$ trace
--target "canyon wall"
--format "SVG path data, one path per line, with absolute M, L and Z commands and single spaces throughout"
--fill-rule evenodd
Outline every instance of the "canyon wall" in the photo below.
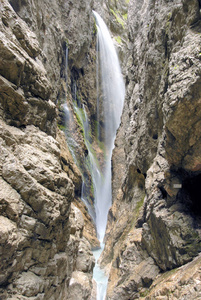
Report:
M 106 265 L 109 271 L 108 299 L 135 299 L 139 298 L 154 299 L 201 299 L 200 289 L 195 287 L 200 285 L 201 279 L 199 274 L 200 262 L 199 257 L 192 261 L 201 250 L 200 214 L 201 216 L 199 189 L 201 177 L 201 158 L 200 154 L 201 144 L 200 140 L 201 134 L 200 126 L 201 114 L 201 29 L 200 2 L 196 0 L 189 1 L 185 0 L 170 1 L 166 0 L 144 0 L 139 1 L 130 1 L 128 12 L 128 57 L 125 72 L 127 91 L 121 125 L 117 135 L 116 144 L 113 154 L 113 204 L 109 214 L 105 249 L 101 259 L 102 265 Z M 160 277 L 165 272 L 165 276 Z
M 107 299 L 201 299 L 200 256 L 201 236 L 199 184 L 201 179 L 201 133 L 200 129 L 201 111 L 201 33 L 200 0 L 139 0 L 75 1 L 1 0 L 0 5 L 0 158 L 0 299 L 58 299 L 90 299 L 92 288 L 92 272 L 94 264 L 91 248 L 98 246 L 94 224 L 85 207 L 80 200 L 81 195 L 83 174 L 89 177 L 90 199 L 93 203 L 93 191 L 91 187 L 90 171 L 87 167 L 81 168 L 88 153 L 86 148 L 82 125 L 78 117 L 73 112 L 73 105 L 85 110 L 92 126 L 91 138 L 95 140 L 96 100 L 96 29 L 91 9 L 100 13 L 112 33 L 122 66 L 127 91 L 121 125 L 118 131 L 112 161 L 113 183 L 113 204 L 109 212 L 104 251 L 101 258 L 102 265 L 107 267 L 109 278 Z M 65 130 L 64 106 L 66 102 L 76 124 L 73 137 L 77 144 L 76 153 L 79 160 L 76 166 L 66 143 Z
M 11 1 L 1 0 L 0 7 L 0 141 L 0 251 L 1 258 L 0 269 L 0 299 L 90 299 L 92 287 L 92 272 L 94 264 L 94 259 L 91 252 L 91 246 L 84 236 L 84 214 L 72 202 L 78 201 L 81 194 L 82 177 L 79 169 L 75 164 L 67 146 L 64 132 L 59 129 L 62 125 L 62 104 L 72 100 L 72 87 L 74 78 L 80 79 L 84 100 L 93 99 L 95 93 L 92 86 L 91 98 L 86 95 L 90 84 L 94 85 L 93 72 L 87 69 L 93 59 L 90 49 L 95 37 L 94 28 L 94 22 L 91 12 L 93 1 L 68 2 L 64 1 Z M 84 159 L 84 142 L 80 133 L 81 154 Z M 66 47 L 69 51 L 68 65 L 66 68 Z M 78 18 L 81 13 L 82 17 Z
M 79 117 L 74 111 L 74 106 L 78 107 L 82 113 L 85 108 L 92 129 L 91 136 L 95 139 L 96 99 L 96 28 L 92 8 L 100 12 L 111 25 L 116 36 L 115 42 L 121 54 L 126 41 L 120 36 L 125 36 L 126 12 L 127 4 L 122 1 L 72 1 L 2 0 L 0 4 L 0 123 L 1 155 L 0 162 L 0 252 L 1 256 L 0 273 L 0 299 L 89 299 L 91 295 L 94 260 L 90 248 L 99 246 L 93 221 L 81 199 L 83 175 L 88 177 L 89 199 L 93 203 L 93 193 L 89 169 L 85 163 L 87 152 L 83 130 Z M 64 111 L 66 103 L 74 121 L 73 135 L 76 145 L 77 166 L 66 142 L 66 120 Z

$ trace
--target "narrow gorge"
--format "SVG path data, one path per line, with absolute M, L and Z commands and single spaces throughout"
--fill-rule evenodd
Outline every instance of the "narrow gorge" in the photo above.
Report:
M 126 300 L 141 299 L 150 300 L 201 299 L 201 198 L 199 188 L 201 180 L 201 0 L 195 0 L 56 0 L 0 0 L 0 300 L 23 300 Z M 98 37 L 101 31 L 108 47 L 102 58 L 102 43 Z M 103 295 L 97 278 L 101 277 L 105 273 Z M 103 21 L 107 24 L 112 40 L 105 29 Z M 122 71 L 117 66 L 117 53 Z

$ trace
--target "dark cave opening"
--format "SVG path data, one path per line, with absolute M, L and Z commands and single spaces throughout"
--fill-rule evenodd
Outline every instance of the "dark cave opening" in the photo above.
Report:
M 193 177 L 187 178 L 183 180 L 182 185 L 182 193 L 181 195 L 182 201 L 185 205 L 189 212 L 195 215 L 196 216 L 201 216 L 201 174 L 200 174 Z
M 9 2 L 11 6 L 12 6 L 15 11 L 15 12 L 19 12 L 21 4 L 21 1 L 17 1 L 11 0 Z
M 27 5 L 26 0 L 9 0 L 10 5 L 12 6 L 16 13 L 18 13 L 20 11 L 21 7 Z
M 161 192 L 163 199 L 167 199 L 167 193 L 164 187 L 163 186 L 159 186 L 159 188 Z
M 155 140 L 159 139 L 158 138 L 158 134 L 155 134 L 151 137 Z

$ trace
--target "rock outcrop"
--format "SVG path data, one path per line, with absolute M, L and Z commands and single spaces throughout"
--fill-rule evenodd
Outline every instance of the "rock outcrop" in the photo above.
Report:
M 170 299 L 174 300 L 179 299 L 200 299 L 201 295 L 200 283 L 200 255 L 191 262 L 177 269 L 167 272 L 154 281 L 151 287 L 149 292 L 146 290 L 141 293 L 142 299 L 150 300 L 151 299 Z
M 1 261 L 0 280 L 1 286 L 0 291 L 1 299 L 12 299 L 14 294 L 16 299 L 60 299 L 69 299 L 69 284 L 74 271 L 78 270 L 89 277 L 88 281 L 91 289 L 93 261 L 89 243 L 83 239 L 83 228 L 84 222 L 80 211 L 74 207 L 70 207 L 74 197 L 74 186 L 72 181 L 61 167 L 61 160 L 59 144 L 55 139 L 31 125 L 22 130 L 8 125 L 1 121 L 1 176 L 0 203 L 1 213 L 0 222 L 1 240 L 0 245 Z M 80 253 L 87 258 L 83 261 L 84 266 L 80 265 Z M 68 220 L 70 213 L 70 222 Z
M 73 69 L 79 68 L 77 72 L 85 76 L 83 69 L 85 65 L 93 35 L 93 22 L 90 17 L 92 2 L 84 1 L 80 3 L 54 2 L 51 7 L 48 0 L 41 3 L 37 1 L 12 1 L 2 0 L 0 4 L 0 149 L 0 253 L 1 257 L 0 270 L 0 299 L 74 299 L 77 287 L 81 288 L 82 299 L 89 299 L 92 287 L 92 273 L 94 262 L 89 242 L 83 236 L 84 221 L 80 210 L 71 203 L 80 196 L 82 179 L 80 171 L 74 163 L 66 143 L 64 133 L 57 128 L 58 106 L 66 100 L 67 95 L 62 87 L 65 80 L 65 52 L 67 43 L 69 48 L 69 83 L 72 77 Z M 82 22 L 76 18 L 81 5 L 83 16 Z M 67 40 L 68 34 L 72 38 Z M 69 94 L 69 99 L 73 97 Z
M 201 118 L 200 111 L 201 88 L 200 33 L 200 2 L 196 0 L 186 1 L 147 1 L 130 1 L 128 12 L 128 18 L 129 56 L 127 60 L 126 77 L 127 92 L 121 126 L 118 132 L 113 157 L 113 204 L 109 214 L 105 249 L 101 259 L 103 265 L 108 265 L 110 272 L 108 291 L 108 299 L 135 299 L 143 297 L 155 278 L 164 272 L 185 265 L 201 252 L 200 217 L 199 193 L 200 171 L 200 140 L 201 132 L 199 126 Z M 169 289 L 162 286 L 166 277 L 162 277 L 158 288 L 164 292 L 151 294 L 145 299 L 172 299 L 170 293 L 176 289 L 175 295 L 188 295 L 189 298 L 200 297 L 199 291 L 194 293 L 194 286 L 198 275 L 193 280 L 189 279 L 187 287 L 183 282 L 181 289 L 173 287 Z

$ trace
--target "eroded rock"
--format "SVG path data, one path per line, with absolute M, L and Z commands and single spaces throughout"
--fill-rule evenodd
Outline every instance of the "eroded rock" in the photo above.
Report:
M 127 299 L 143 298 L 146 294 L 146 289 L 160 272 L 175 268 L 187 263 L 200 253 L 200 211 L 198 205 L 198 182 L 200 182 L 200 132 L 199 128 L 200 118 L 200 72 L 201 68 L 199 54 L 200 44 L 200 5 L 198 1 L 177 1 L 171 4 L 163 1 L 150 1 L 130 2 L 128 11 L 129 49 L 126 72 L 127 91 L 121 125 L 117 135 L 116 146 L 113 155 L 113 205 L 110 211 L 105 250 L 101 259 L 103 264 L 112 265 L 108 290 L 108 299 L 116 299 L 120 297 Z M 129 274 L 135 267 L 133 260 L 137 257 L 141 257 L 140 264 L 151 258 L 156 272 L 144 280 L 141 271 L 131 278 Z M 132 248 L 125 245 L 134 227 L 134 230 L 142 229 L 141 239 L 137 246 Z M 180 292 L 176 292 L 172 298 L 165 291 L 154 294 L 146 299 L 174 299 L 177 294 L 182 297 L 182 288 L 185 292 L 183 285 Z M 193 298 L 195 294 L 189 285 L 188 297 Z M 136 211 L 137 203 L 141 203 L 140 213 Z M 123 256 L 124 250 L 127 255 L 127 259 Z M 124 266 L 125 270 L 120 269 Z

